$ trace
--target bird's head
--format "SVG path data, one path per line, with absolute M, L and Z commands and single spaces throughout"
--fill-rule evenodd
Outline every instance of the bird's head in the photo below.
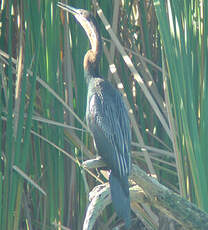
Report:
M 60 2 L 59 1 L 57 5 L 62 9 L 72 14 L 73 14 L 76 19 L 81 25 L 85 31 L 90 41 L 92 51 L 95 53 L 100 52 L 101 46 L 100 36 L 99 29 L 98 29 L 96 21 L 94 17 L 89 11 L 82 9 L 77 9 L 73 7 L 67 5 Z

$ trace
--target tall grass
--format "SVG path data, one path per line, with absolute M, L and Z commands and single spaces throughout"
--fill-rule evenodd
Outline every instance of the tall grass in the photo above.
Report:
M 96 172 L 87 173 L 80 165 L 83 160 L 92 158 L 94 153 L 92 138 L 85 124 L 86 88 L 82 67 L 83 57 L 89 47 L 89 43 L 83 30 L 71 15 L 67 15 L 55 6 L 58 1 L 16 1 L 8 0 L 1 2 L 0 31 L 0 141 L 1 156 L 0 173 L 0 229 L 60 229 L 60 226 L 70 229 L 81 229 L 88 201 L 88 193 L 95 185 L 106 181 L 104 177 L 98 178 Z M 151 174 L 156 176 L 160 181 L 199 205 L 202 209 L 207 210 L 206 196 L 207 192 L 206 143 L 207 91 L 206 87 L 207 79 L 207 3 L 193 0 L 186 4 L 179 1 L 153 1 L 98 1 L 74 1 L 69 4 L 75 7 L 87 9 L 93 12 L 97 18 L 103 39 L 104 51 L 100 66 L 101 74 L 119 88 L 129 109 L 132 123 L 132 157 L 134 162 Z M 137 204 L 139 214 L 144 223 L 156 229 L 158 225 L 158 219 L 146 205 Z M 96 223 L 96 229 L 106 229 L 117 223 L 114 214 L 111 219 L 113 210 L 109 207 Z M 162 71 L 167 66 L 168 75 L 164 82 Z M 106 30 L 106 17 L 114 30 Z M 103 15 L 96 16 L 96 12 L 101 7 Z M 162 52 L 164 47 L 164 66 L 162 66 Z M 163 89 L 163 82 L 167 84 L 167 89 Z M 134 221 L 132 229 L 139 223 Z
M 208 189 L 206 160 L 207 158 L 206 148 L 207 114 L 208 109 L 207 104 L 207 55 L 208 47 L 207 40 L 208 36 L 207 31 L 207 23 L 208 15 L 207 13 L 208 5 L 207 1 L 190 1 L 186 2 L 178 1 L 167 1 L 167 5 L 162 1 L 154 1 L 164 48 L 166 57 L 166 61 L 169 75 L 168 82 L 168 90 L 172 107 L 170 112 L 173 114 L 173 125 L 175 129 L 173 133 L 173 137 L 176 141 L 174 147 L 176 155 L 181 193 L 188 199 L 195 203 L 204 210 L 208 211 L 207 195 Z

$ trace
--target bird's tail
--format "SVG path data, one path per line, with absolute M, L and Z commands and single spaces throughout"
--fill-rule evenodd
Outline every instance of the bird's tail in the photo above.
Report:
M 130 204 L 129 189 L 128 176 L 119 177 L 115 176 L 113 172 L 111 171 L 109 179 L 111 194 L 113 206 L 118 216 L 122 218 L 124 220 L 126 229 L 129 229 L 131 225 L 130 214 L 131 213 Z

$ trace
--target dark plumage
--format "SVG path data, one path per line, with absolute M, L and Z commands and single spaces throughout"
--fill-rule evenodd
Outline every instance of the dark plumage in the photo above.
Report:
M 87 124 L 93 135 L 95 147 L 98 153 L 104 160 L 107 166 L 111 171 L 109 179 L 113 205 L 118 215 L 125 221 L 125 225 L 127 229 L 130 227 L 130 203 L 128 178 L 131 168 L 131 158 L 130 154 L 131 134 L 129 117 L 121 95 L 118 90 L 113 87 L 109 82 L 105 80 L 99 75 L 98 68 L 102 51 L 102 46 L 101 37 L 95 19 L 88 11 L 80 9 L 75 9 L 59 2 L 58 6 L 74 15 L 84 29 L 91 43 L 91 49 L 86 54 L 84 58 L 84 65 L 85 77 L 88 87 L 86 115 Z

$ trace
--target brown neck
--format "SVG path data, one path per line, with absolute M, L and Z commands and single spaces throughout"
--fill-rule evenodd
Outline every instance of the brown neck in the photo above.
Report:
M 84 58 L 84 64 L 83 62 L 84 67 L 85 77 L 87 84 L 91 78 L 95 78 L 100 77 L 99 74 L 99 64 L 101 56 L 101 53 L 96 53 L 91 49 L 90 51 L 89 49 Z
M 91 49 L 87 51 L 87 52 L 84 58 L 84 69 L 87 83 L 91 78 L 99 77 L 99 65 L 101 57 L 102 51 L 102 43 L 100 33 L 97 27 L 97 25 L 95 21 L 88 29 L 86 33 L 90 41 L 91 47 Z

